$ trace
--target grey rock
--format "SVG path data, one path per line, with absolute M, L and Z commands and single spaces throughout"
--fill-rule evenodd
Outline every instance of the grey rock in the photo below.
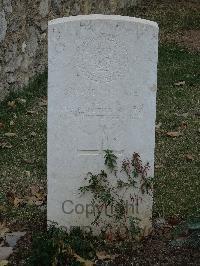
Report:
M 5 68 L 5 72 L 13 73 L 16 69 L 17 70 L 21 65 L 21 61 L 22 63 L 23 58 L 20 54 L 18 57 L 14 58 L 14 60 L 11 60 L 7 66 Z
M 30 65 L 32 64 L 33 60 L 33 59 L 26 55 L 25 54 L 24 60 L 22 62 L 21 67 L 24 72 L 28 71 Z
M 161 228 L 165 227 L 167 224 L 167 220 L 166 222 L 165 218 L 161 217 L 156 219 L 155 219 L 154 223 L 154 227 L 158 229 Z
M 17 51 L 17 44 L 15 43 L 16 44 L 12 43 L 14 44 L 10 44 L 10 46 L 8 47 L 6 52 L 5 53 L 4 59 L 6 63 L 7 63 L 12 60 L 12 59 L 16 57 Z
M 7 14 L 12 13 L 12 9 L 11 0 L 3 0 L 3 4 L 4 10 Z
M 43 0 L 40 2 L 39 9 L 39 13 L 42 17 L 46 17 L 48 13 L 48 0 Z
M 26 233 L 27 232 L 13 232 L 11 233 L 7 233 L 5 237 L 5 240 L 8 245 L 13 248 L 15 247 L 20 238 L 24 236 Z
M 51 5 L 52 9 L 57 13 L 55 14 L 60 14 L 61 10 L 61 8 L 62 0 L 51 0 Z
M 25 40 L 22 44 L 22 52 L 24 53 L 26 49 L 26 45 L 27 47 Z
M 41 36 L 41 40 L 46 40 L 47 36 L 46 32 L 44 32 Z
M 7 28 L 7 23 L 4 11 L 0 12 L 0 42 L 1 42 L 5 39 Z
M 14 16 L 10 16 L 9 23 L 8 32 L 15 33 L 13 32 L 18 32 L 20 29 L 20 17 Z
M 27 41 L 27 47 L 26 45 L 27 52 L 30 57 L 34 57 L 36 53 L 38 46 L 38 36 L 37 31 L 32 25 L 29 30 L 30 36 L 28 40 Z
M 13 252 L 13 248 L 11 247 L 0 247 L 0 261 L 3 260 L 9 259 L 8 258 Z
M 40 27 L 43 32 L 46 31 L 47 27 L 48 23 L 47 25 L 47 20 L 43 21 L 42 21 L 40 25 Z
M 13 74 L 9 74 L 6 80 L 7 82 L 7 83 L 11 84 L 15 83 L 16 79 L 17 81 L 17 76 L 16 75 L 12 73 Z

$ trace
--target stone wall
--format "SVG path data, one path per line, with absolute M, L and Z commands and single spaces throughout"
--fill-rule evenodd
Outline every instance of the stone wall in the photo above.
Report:
M 34 75 L 43 71 L 47 66 L 47 23 L 48 19 L 52 19 L 57 17 L 73 15 L 94 13 L 115 14 L 120 14 L 120 10 L 137 4 L 140 0 L 59 0 L 0 0 L 0 101 L 8 94 L 10 90 L 19 88 L 27 84 Z

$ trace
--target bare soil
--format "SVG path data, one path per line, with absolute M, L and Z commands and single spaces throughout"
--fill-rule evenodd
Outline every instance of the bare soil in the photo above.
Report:
M 169 33 L 161 36 L 161 42 L 164 43 L 175 43 L 180 45 L 181 46 L 186 48 L 190 51 L 195 52 L 195 51 L 200 52 L 200 30 L 185 30 L 183 31 L 175 33 Z

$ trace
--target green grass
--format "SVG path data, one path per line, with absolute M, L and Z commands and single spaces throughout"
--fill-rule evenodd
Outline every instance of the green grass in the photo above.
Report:
M 172 44 L 166 45 L 161 45 L 159 50 L 159 54 L 158 77 L 158 86 L 163 88 L 164 86 L 168 87 L 170 86 L 174 86 L 174 83 L 181 81 L 185 81 L 187 87 L 195 86 L 200 84 L 200 73 L 199 69 L 200 61 L 199 53 L 191 52 Z
M 140 17 L 147 19 L 156 21 L 158 23 L 162 34 L 171 33 L 176 33 L 177 31 L 188 30 L 200 30 L 200 5 L 198 0 L 189 0 L 191 1 L 183 0 L 178 0 L 174 1 L 170 0 L 153 0 L 155 1 L 147 0 L 143 0 L 141 5 L 126 9 L 121 11 L 124 15 Z
M 199 175 L 200 177 L 200 166 L 199 149 L 198 144 L 200 140 L 200 135 L 199 131 L 200 125 L 200 118 L 197 114 L 200 110 L 200 77 L 199 73 L 200 63 L 200 56 L 196 53 L 192 54 L 175 46 L 160 46 L 159 59 L 158 86 L 157 107 L 157 123 L 162 123 L 160 132 L 157 133 L 156 144 L 156 164 L 163 167 L 156 169 L 156 179 L 154 212 L 166 216 L 171 216 L 178 215 L 186 218 L 187 216 L 198 215 L 200 212 L 200 195 L 198 191 L 200 184 Z M 176 138 L 165 136 L 168 131 L 181 131 L 182 135 Z M 173 84 L 181 81 L 185 81 L 185 86 L 176 86 Z M 188 154 L 192 155 L 195 160 L 188 160 L 184 157 Z M 181 128 L 181 123 L 186 123 L 187 129 Z
M 1 185 L 0 192 L 0 205 L 5 204 L 7 209 L 1 212 L 0 219 L 18 220 L 18 224 L 25 224 L 31 227 L 37 219 L 42 220 L 41 218 L 42 212 L 33 206 L 14 207 L 7 202 L 6 194 L 12 192 L 16 197 L 21 198 L 30 195 L 30 189 L 31 185 L 38 184 L 46 189 L 46 123 L 46 107 L 38 105 L 42 100 L 46 99 L 47 91 L 47 74 L 44 73 L 31 82 L 29 86 L 19 93 L 13 92 L 0 106 L 0 122 L 3 123 L 4 127 L 0 129 L 0 143 L 7 143 L 6 146 L 11 148 L 0 147 L 1 168 L 0 175 L 0 181 Z M 16 101 L 16 107 L 14 108 L 8 106 L 9 101 Z M 5 136 L 4 134 L 9 132 L 16 133 L 16 136 L 10 137 Z M 22 103 L 17 99 L 22 99 L 27 102 Z M 27 111 L 33 111 L 30 115 Z

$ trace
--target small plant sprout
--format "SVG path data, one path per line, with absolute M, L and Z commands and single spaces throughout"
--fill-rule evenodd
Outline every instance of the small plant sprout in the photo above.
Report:
M 142 162 L 138 153 L 133 153 L 132 158 L 123 160 L 121 168 L 117 176 L 117 157 L 112 150 L 105 150 L 104 160 L 105 159 L 104 165 L 110 170 L 111 175 L 114 171 L 117 181 L 112 184 L 109 180 L 110 180 L 109 175 L 105 170 L 101 170 L 99 174 L 94 174 L 89 172 L 87 177 L 88 185 L 78 188 L 81 193 L 91 192 L 92 196 L 91 204 L 94 206 L 97 211 L 95 214 L 95 218 L 92 224 L 98 226 L 100 221 L 105 220 L 103 214 L 104 210 L 105 211 L 107 218 L 111 218 L 111 222 L 106 227 L 111 228 L 114 223 L 120 224 L 126 227 L 126 230 L 131 238 L 136 237 L 140 232 L 139 223 L 139 219 L 129 214 L 127 203 L 124 196 L 128 189 L 132 189 L 129 192 L 135 194 L 135 189 L 142 191 L 142 195 L 149 192 L 152 188 L 152 178 L 148 178 L 148 171 L 150 167 L 148 163 L 143 166 Z M 121 172 L 125 173 L 126 179 L 119 178 L 119 173 L 123 174 Z
M 113 152 L 113 151 L 108 149 L 104 151 L 105 153 L 104 157 L 105 159 L 105 164 L 111 171 L 111 172 L 115 170 L 117 166 L 117 157 Z
M 143 165 L 138 153 L 133 153 L 131 160 L 127 159 L 123 160 L 121 166 L 120 171 L 118 171 L 117 162 L 117 156 L 110 150 L 105 150 L 104 160 L 105 159 L 104 165 L 110 170 L 110 175 L 114 170 L 117 181 L 112 183 L 110 181 L 109 174 L 105 170 L 101 170 L 99 174 L 94 174 L 90 172 L 85 180 L 87 180 L 88 184 L 79 188 L 79 191 L 84 194 L 88 192 L 92 193 L 92 198 L 91 202 L 92 206 L 95 206 L 95 217 L 92 224 L 97 226 L 100 222 L 107 225 L 111 229 L 113 224 L 117 224 L 117 226 L 125 226 L 127 231 L 131 238 L 136 237 L 140 232 L 139 223 L 139 219 L 133 216 L 133 214 L 129 215 L 129 207 L 125 198 L 125 195 L 128 189 L 131 194 L 135 194 L 136 190 L 140 190 L 142 193 L 142 195 L 149 192 L 152 188 L 152 179 L 148 177 L 148 172 L 150 167 L 148 163 Z M 125 179 L 123 174 L 123 179 L 119 177 L 122 172 L 125 173 L 126 179 Z M 108 218 L 111 219 L 109 225 Z

